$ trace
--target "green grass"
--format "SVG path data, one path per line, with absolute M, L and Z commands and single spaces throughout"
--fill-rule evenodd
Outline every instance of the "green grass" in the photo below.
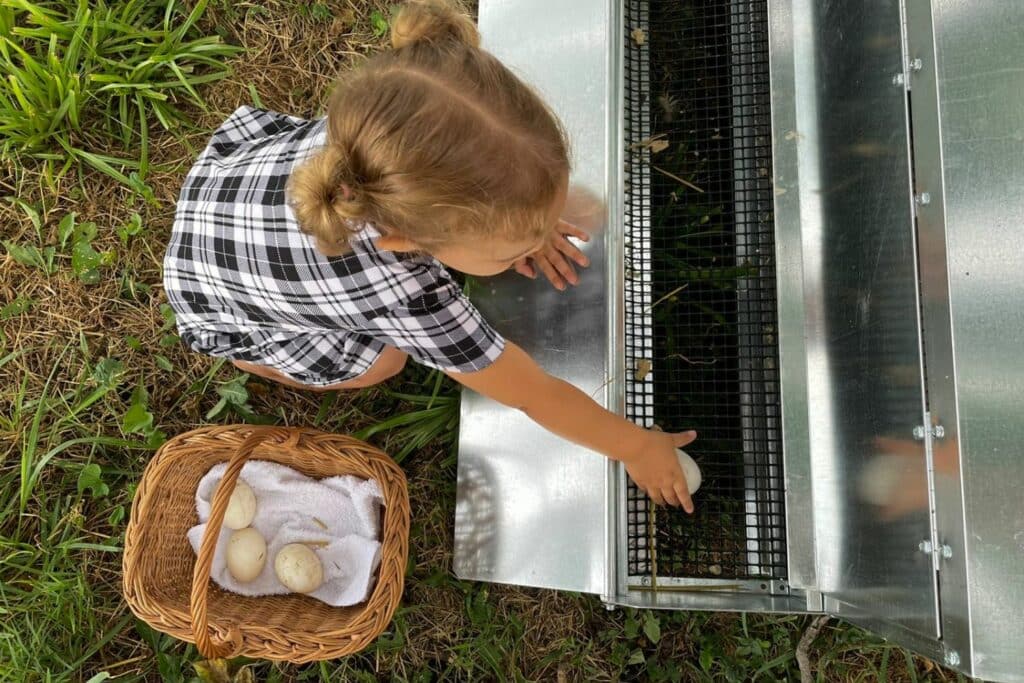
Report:
M 157 125 L 168 131 L 189 120 L 176 101 L 204 106 L 196 87 L 222 79 L 229 73 L 223 61 L 237 49 L 223 44 L 217 36 L 202 36 L 195 30 L 208 2 L 202 0 L 190 8 L 177 0 L 134 0 L 113 3 L 64 0 L 60 2 L 7 1 L 0 5 L 0 152 L 5 159 L 31 158 L 45 161 L 47 172 L 60 174 L 83 163 L 141 191 L 148 170 L 150 127 Z M 123 154 L 107 152 L 113 142 Z
M 110 495 L 111 487 L 128 485 L 129 473 L 108 466 L 118 453 L 150 450 L 154 444 L 104 433 L 86 417 L 115 390 L 124 369 L 120 362 L 104 358 L 93 364 L 68 358 L 80 350 L 66 346 L 56 354 L 54 368 L 36 396 L 29 393 L 30 377 L 26 374 L 14 388 L 8 408 L 0 418 L 0 430 L 9 438 L 0 475 L 0 489 L 7 493 L 0 509 L 0 614 L 4 623 L 0 648 L 0 676 L 10 680 L 25 680 L 33 673 L 80 670 L 92 656 L 132 623 L 125 615 L 108 622 L 108 609 L 98 601 L 109 600 L 109 594 L 99 597 L 94 583 L 101 568 L 107 569 L 120 553 L 120 543 L 86 523 L 86 508 L 105 514 L 109 526 L 124 520 L 126 497 Z M 57 388 L 57 375 L 71 363 L 82 369 L 68 388 Z
M 120 557 L 128 508 L 143 466 L 164 437 L 204 424 L 244 422 L 307 425 L 368 438 L 399 458 L 409 477 L 413 511 L 411 549 L 404 602 L 387 632 L 360 654 L 343 660 L 299 667 L 240 662 L 259 681 L 493 680 L 580 681 L 768 681 L 797 679 L 794 651 L 807 617 L 605 610 L 594 597 L 458 581 L 451 573 L 458 394 L 439 374 L 413 368 L 385 387 L 335 396 L 292 391 L 236 372 L 223 362 L 198 357 L 182 348 L 160 288 L 160 265 L 182 176 L 212 127 L 237 106 L 249 102 L 309 117 L 321 107 L 333 74 L 351 58 L 371 52 L 384 42 L 391 2 L 268 0 L 259 4 L 138 0 L 96 2 L 0 0 L 0 222 L 4 247 L 0 270 L 0 681 L 192 681 L 198 657 L 194 649 L 136 622 L 120 597 Z M 855 628 L 834 623 L 814 646 L 818 681 L 955 680 L 952 676 Z

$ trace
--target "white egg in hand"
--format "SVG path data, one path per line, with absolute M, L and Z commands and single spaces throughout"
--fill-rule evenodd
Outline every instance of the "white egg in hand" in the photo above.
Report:
M 677 457 L 687 482 L 688 490 L 691 496 L 697 492 L 702 482 L 701 470 L 695 461 L 686 453 L 682 449 L 677 449 Z
M 323 584 L 323 570 L 321 562 L 313 550 L 303 544 L 295 543 L 284 546 L 277 554 L 274 565 L 276 575 L 283 585 L 297 593 L 309 593 L 314 591 Z
M 262 536 L 256 529 L 250 528 L 233 531 L 228 543 L 226 560 L 229 572 L 236 580 L 242 583 L 247 583 L 258 577 L 264 568 L 267 554 L 266 542 Z
M 254 492 L 245 482 L 238 480 L 229 500 L 224 519 L 224 526 L 230 529 L 237 530 L 246 528 L 252 523 L 256 513 L 256 498 Z

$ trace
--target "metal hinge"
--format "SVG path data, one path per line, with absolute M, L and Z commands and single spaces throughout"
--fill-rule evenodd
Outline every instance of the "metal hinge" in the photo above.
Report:
M 922 59 L 911 54 L 909 35 L 905 2 L 900 2 L 900 22 L 902 53 L 902 61 L 900 71 L 893 76 L 893 84 L 911 91 L 911 82 L 914 74 L 922 70 L 924 65 Z
M 929 411 L 924 411 L 924 425 L 919 425 L 914 428 L 913 433 L 914 438 L 924 442 L 925 450 L 928 496 L 929 518 L 929 530 L 930 538 L 922 540 L 919 545 L 919 550 L 931 556 L 934 571 L 941 571 L 941 559 L 949 559 L 952 555 L 952 548 L 947 545 L 940 544 L 936 508 L 935 474 L 934 465 L 934 440 L 944 438 L 945 432 L 943 425 L 932 425 L 931 415 Z
M 921 58 L 911 58 L 907 57 L 903 70 L 894 74 L 892 81 L 894 85 L 904 87 L 907 91 L 911 90 L 911 82 L 913 74 L 920 71 L 923 67 L 923 62 Z
M 942 425 L 928 426 L 931 436 L 935 439 L 942 439 L 945 435 L 945 430 Z M 926 432 L 926 426 L 919 425 L 913 428 L 913 435 L 914 439 L 919 441 L 924 440 Z
M 904 88 L 906 90 L 910 91 L 910 65 L 909 44 L 906 11 L 905 2 L 899 2 L 900 17 L 901 61 L 900 68 L 898 72 L 894 74 L 892 79 L 893 85 Z

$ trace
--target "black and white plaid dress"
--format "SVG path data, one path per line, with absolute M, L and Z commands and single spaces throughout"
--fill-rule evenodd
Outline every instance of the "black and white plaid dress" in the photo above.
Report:
M 297 382 L 319 387 L 355 378 L 367 371 L 386 346 L 397 348 L 424 365 L 447 371 L 470 372 L 485 368 L 499 356 L 505 343 L 465 297 L 448 271 L 431 256 L 378 251 L 373 240 L 380 234 L 369 226 L 353 240 L 353 252 L 340 257 L 326 257 L 316 250 L 313 239 L 301 231 L 284 195 L 290 171 L 326 143 L 325 119 L 310 121 L 243 106 L 217 130 L 185 180 L 178 202 L 173 232 L 164 263 L 164 286 L 182 338 L 196 352 L 269 366 Z

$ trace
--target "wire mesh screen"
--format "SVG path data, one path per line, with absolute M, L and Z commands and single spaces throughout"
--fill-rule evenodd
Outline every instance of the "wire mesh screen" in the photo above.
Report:
M 786 579 L 786 556 L 778 382 L 767 27 L 767 0 L 625 0 L 626 257 L 626 399 L 628 416 L 641 424 L 673 432 L 696 428 L 700 438 L 687 449 L 703 470 L 704 484 L 695 498 L 695 515 L 654 505 L 630 483 L 626 498 L 627 560 L 629 575 L 718 579 Z

